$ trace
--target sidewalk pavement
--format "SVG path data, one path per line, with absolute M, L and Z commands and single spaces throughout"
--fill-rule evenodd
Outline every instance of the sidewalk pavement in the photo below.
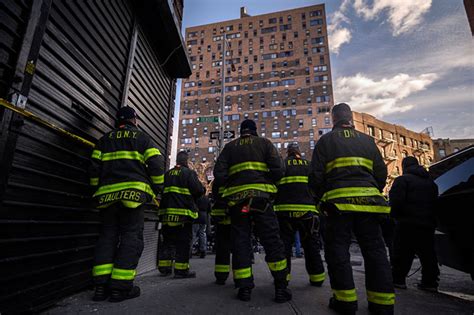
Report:
M 273 301 L 274 291 L 271 277 L 262 254 L 256 254 L 253 269 L 256 287 L 253 291 L 251 302 L 242 302 L 237 300 L 231 277 L 224 286 L 214 285 L 214 255 L 209 255 L 204 259 L 194 258 L 190 261 L 192 270 L 197 271 L 197 278 L 176 280 L 171 277 L 159 277 L 157 270 L 137 277 L 136 284 L 141 287 L 142 293 L 139 298 L 117 303 L 91 301 L 92 290 L 83 292 L 58 302 L 55 307 L 45 311 L 44 314 L 203 314 L 315 314 L 336 314 L 327 308 L 331 292 L 328 278 L 320 288 L 310 286 L 304 267 L 304 259 L 292 259 L 292 279 L 290 284 L 293 294 L 293 301 L 279 305 Z M 440 291 L 457 291 L 472 301 L 452 296 L 450 293 L 429 293 L 416 289 L 417 278 L 421 276 L 420 272 L 408 279 L 408 290 L 396 290 L 396 314 L 470 314 L 474 314 L 474 285 L 469 276 L 442 266 Z M 363 261 L 361 256 L 353 255 L 352 262 L 359 303 L 359 314 L 368 314 L 364 281 Z M 420 265 L 415 261 L 413 272 Z

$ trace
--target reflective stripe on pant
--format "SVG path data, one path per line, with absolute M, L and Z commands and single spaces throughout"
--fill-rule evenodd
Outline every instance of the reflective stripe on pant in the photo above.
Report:
M 171 271 L 171 263 L 174 259 L 174 264 L 175 274 L 189 271 L 189 256 L 192 237 L 192 223 L 185 223 L 174 226 L 164 225 L 161 230 L 162 239 L 163 241 L 159 249 L 159 271 L 165 273 Z M 160 262 L 162 262 L 162 266 L 160 266 Z
M 393 304 L 387 303 L 394 300 L 394 292 L 391 273 L 391 268 L 387 258 L 386 252 L 377 215 L 366 213 L 345 213 L 340 215 L 327 217 L 326 221 L 325 254 L 332 289 L 335 297 L 338 302 L 353 310 L 357 309 L 357 300 L 350 261 L 349 249 L 351 242 L 351 230 L 355 234 L 364 258 L 367 291 L 376 294 L 368 295 L 368 301 L 376 308 L 393 310 Z
M 135 270 L 138 264 L 139 259 L 143 250 L 143 235 L 144 219 L 142 207 L 132 208 L 125 208 L 122 203 L 115 203 L 109 207 L 100 210 L 102 223 L 101 233 L 97 242 L 95 250 L 93 274 L 95 284 L 106 284 L 110 281 L 110 288 L 114 289 L 125 290 L 130 289 L 133 285 L 133 280 L 135 276 Z
M 230 270 L 230 240 L 231 226 L 228 224 L 221 224 L 217 223 L 216 226 L 215 245 L 216 249 L 215 264 L 215 275 L 216 279 L 225 281 L 228 277 Z
M 318 231 L 313 229 L 313 218 L 306 219 L 294 218 L 279 216 L 278 218 L 279 222 L 281 238 L 285 246 L 285 251 L 288 262 L 288 269 L 291 273 L 291 261 L 292 249 L 295 238 L 295 232 L 299 230 L 301 243 L 304 250 L 305 267 L 311 282 L 321 282 L 325 280 L 325 272 L 320 253 L 320 243 Z
M 277 287 L 286 287 L 287 283 L 286 277 L 287 273 L 286 260 L 283 243 L 280 239 L 278 221 L 274 212 L 270 209 L 264 212 L 241 213 L 242 204 L 230 207 L 231 221 L 231 234 L 233 255 L 232 256 L 232 267 L 234 271 L 234 279 L 236 287 L 240 288 L 245 287 L 253 287 L 253 277 L 251 271 L 251 258 L 252 254 L 251 237 L 251 221 L 255 223 L 254 230 L 265 250 L 266 255 L 265 259 L 269 266 Z

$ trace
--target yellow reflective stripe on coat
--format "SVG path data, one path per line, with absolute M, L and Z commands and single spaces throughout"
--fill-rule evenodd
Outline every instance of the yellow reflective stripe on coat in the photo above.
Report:
M 91 156 L 91 158 L 101 160 L 102 154 L 103 153 L 99 150 L 93 150 Z
M 222 273 L 226 273 L 230 272 L 230 265 L 220 265 L 216 264 L 215 267 L 215 272 Z
M 137 160 L 141 162 L 142 163 L 144 163 L 144 158 L 142 154 L 141 154 L 137 151 L 114 151 L 116 152 L 102 153 L 101 160 L 104 161 L 120 160 L 122 159 Z
M 371 171 L 373 170 L 373 161 L 369 159 L 361 157 L 340 157 L 342 158 L 337 158 L 327 163 L 325 167 L 325 172 L 328 173 L 334 169 L 337 168 L 344 167 L 348 167 L 355 166 L 364 167 Z
M 188 209 L 180 208 L 167 208 L 163 209 L 159 209 L 158 214 L 161 215 L 168 215 L 166 214 L 174 215 L 189 216 L 194 219 L 195 219 L 198 217 L 198 213 L 196 212 L 194 212 Z
M 377 188 L 373 187 L 347 187 L 343 188 L 339 188 L 328 191 L 324 194 L 321 200 L 325 201 L 338 198 L 357 197 L 380 196 L 384 197 Z
M 325 280 L 325 273 L 320 273 L 322 274 L 311 274 L 309 275 L 310 279 L 310 281 L 315 282 L 320 282 Z
M 93 186 L 97 186 L 99 183 L 99 178 L 97 177 L 92 178 L 91 176 L 90 181 L 90 185 Z
M 286 267 L 287 269 L 287 262 L 286 258 L 280 261 L 274 262 L 267 262 L 267 264 L 270 270 L 273 271 L 280 271 L 285 269 Z
M 242 171 L 251 170 L 261 171 L 268 172 L 269 170 L 267 164 L 263 162 L 244 162 L 231 166 L 229 169 L 229 176 L 237 173 Z
M 135 189 L 143 191 L 149 194 L 154 197 L 155 195 L 152 189 L 148 184 L 141 182 L 121 182 L 123 183 L 118 183 L 107 185 L 102 186 L 94 193 L 93 197 L 100 195 L 119 191 L 127 189 Z
M 165 187 L 163 192 L 166 193 L 175 193 L 187 195 L 191 195 L 191 194 L 188 188 L 175 186 L 169 186 Z
M 163 184 L 164 182 L 164 175 L 161 175 L 157 176 L 150 176 L 153 184 Z
M 146 161 L 150 158 L 154 156 L 161 155 L 161 152 L 156 148 L 150 148 L 146 150 L 145 151 L 143 155 L 144 159 L 144 161 Z
M 210 216 L 225 216 L 226 214 L 226 209 L 212 209 L 210 214 L 212 215 Z
M 315 205 L 295 204 L 279 204 L 273 206 L 274 211 L 306 211 L 317 212 L 316 206 Z
M 226 217 L 226 218 L 216 223 L 223 225 L 227 225 L 231 224 L 231 220 L 230 217 Z
M 134 279 L 136 274 L 136 270 L 134 269 L 122 269 L 114 268 L 112 272 L 111 278 L 117 280 L 132 280 Z
M 138 207 L 143 204 L 142 202 L 138 202 L 127 200 L 120 200 L 120 201 L 124 207 L 132 209 L 134 209 Z
M 158 265 L 158 267 L 171 267 L 172 265 L 172 260 L 159 260 Z
M 345 204 L 337 203 L 335 204 L 334 204 L 339 210 L 344 211 L 366 212 L 373 213 L 382 213 L 389 214 L 391 210 L 390 206 L 372 205 L 365 205 Z
M 180 270 L 185 270 L 189 269 L 189 263 L 181 263 L 175 262 L 174 267 L 175 269 Z
M 224 190 L 223 197 L 224 197 L 241 192 L 247 190 L 257 190 L 270 193 L 276 193 L 277 189 L 275 185 L 271 184 L 260 184 L 256 183 L 258 184 L 248 184 L 237 186 L 227 188 Z
M 280 179 L 277 183 L 277 185 L 287 184 L 292 183 L 308 183 L 308 176 L 288 176 Z
M 346 302 L 353 302 L 357 301 L 356 289 L 344 290 L 337 290 L 333 289 L 334 297 L 337 299 L 335 300 Z
M 233 271 L 233 278 L 236 279 L 241 279 L 250 278 L 252 275 L 252 271 L 251 267 L 247 267 L 249 268 L 235 269 Z
M 92 272 L 93 276 L 98 276 L 111 274 L 113 269 L 113 264 L 103 264 L 101 265 L 97 265 L 93 267 Z
M 368 301 L 376 304 L 383 305 L 394 305 L 395 303 L 395 294 L 393 293 L 384 293 L 371 291 L 367 290 L 367 297 Z

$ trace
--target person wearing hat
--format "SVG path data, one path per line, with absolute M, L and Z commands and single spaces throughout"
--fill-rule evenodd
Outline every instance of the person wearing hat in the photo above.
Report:
M 287 260 L 289 273 L 291 272 L 291 262 L 292 248 L 295 241 L 295 232 L 299 232 L 305 255 L 305 264 L 309 277 L 310 284 L 314 286 L 320 287 L 325 279 L 325 273 L 324 268 L 320 254 L 319 229 L 319 224 L 318 211 L 316 207 L 316 202 L 310 191 L 308 184 L 308 176 L 310 172 L 310 163 L 302 157 L 297 143 L 290 143 L 287 148 L 287 157 L 284 162 L 285 168 L 285 174 L 277 183 L 278 191 L 273 208 L 277 215 L 280 228 L 280 236 L 285 246 Z
M 325 255 L 333 296 L 329 302 L 329 307 L 340 313 L 354 315 L 358 308 L 357 297 L 353 279 L 349 249 L 353 232 L 356 237 L 364 258 L 366 281 L 366 289 L 369 311 L 378 314 L 393 314 L 395 299 L 390 266 L 380 228 L 380 217 L 390 214 L 390 207 L 382 193 L 387 177 L 387 168 L 373 138 L 354 129 L 352 122 L 352 112 L 348 104 L 340 103 L 332 107 L 332 118 L 334 126 L 331 132 L 321 136 L 313 151 L 309 184 L 317 199 L 321 201 L 319 209 L 327 216 L 325 230 Z
M 389 198 L 392 209 L 392 215 L 396 221 L 393 262 L 392 268 L 395 288 L 406 289 L 406 276 L 410 270 L 415 254 L 419 257 L 422 268 L 422 279 L 418 287 L 423 290 L 437 291 L 439 271 L 434 245 L 434 236 L 436 224 L 435 215 L 436 202 L 438 197 L 438 188 L 436 184 L 430 177 L 428 172 L 420 165 L 415 157 L 410 156 L 403 158 L 402 165 L 403 175 L 396 178 L 389 193 Z
M 268 139 L 258 136 L 255 121 L 247 119 L 242 122 L 240 128 L 240 137 L 227 144 L 219 156 L 214 169 L 214 179 L 216 187 L 224 187 L 222 197 L 227 199 L 231 219 L 232 259 L 232 264 L 235 286 L 239 288 L 238 295 L 239 300 L 248 301 L 251 297 L 251 291 L 254 287 L 251 263 L 252 252 L 251 235 L 252 221 L 255 225 L 255 232 L 265 250 L 266 255 L 265 259 L 274 278 L 275 290 L 275 301 L 281 303 L 291 300 L 291 293 L 287 286 L 287 262 L 283 244 L 279 235 L 278 221 L 271 204 L 271 200 L 277 191 L 275 184 L 283 175 L 284 170 L 282 160 L 273 144 Z
M 95 293 L 92 300 L 98 301 L 105 300 L 110 296 L 109 301 L 116 302 L 140 296 L 140 288 L 133 285 L 137 265 L 143 249 L 143 235 L 144 221 L 143 204 L 150 201 L 161 192 L 164 178 L 163 173 L 164 160 L 159 150 L 155 147 L 151 138 L 146 134 L 137 128 L 137 115 L 133 108 L 126 106 L 119 109 L 117 116 L 117 128 L 110 131 L 100 138 L 92 153 L 90 171 L 90 183 L 94 191 L 93 197 L 100 211 L 103 225 L 95 248 L 94 263 L 92 272 L 95 284 Z
M 205 194 L 205 189 L 199 180 L 196 172 L 188 168 L 188 154 L 183 151 L 177 153 L 176 166 L 165 173 L 163 195 L 160 203 L 159 216 L 163 225 L 162 230 L 163 242 L 159 257 L 158 268 L 162 276 L 166 276 L 171 274 L 173 263 L 173 248 L 175 249 L 174 264 L 174 278 L 192 278 L 196 277 L 195 272 L 189 270 L 190 268 L 189 262 L 191 245 L 193 234 L 192 230 L 193 222 L 199 216 L 198 212 L 197 200 Z

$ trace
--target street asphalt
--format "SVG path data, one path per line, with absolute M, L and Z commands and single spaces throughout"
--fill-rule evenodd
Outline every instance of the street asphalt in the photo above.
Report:
M 256 254 L 253 269 L 256 287 L 253 291 L 251 302 L 241 302 L 236 297 L 236 291 L 230 278 L 224 286 L 214 284 L 213 268 L 214 264 L 214 255 L 208 255 L 205 259 L 194 258 L 190 261 L 192 270 L 197 272 L 197 278 L 176 280 L 171 277 L 159 277 L 157 270 L 138 276 L 135 282 L 142 290 L 141 297 L 118 303 L 91 302 L 92 290 L 85 291 L 60 301 L 52 308 L 46 310 L 43 314 L 221 314 L 336 314 L 327 307 L 331 292 L 328 278 L 321 288 L 310 287 L 304 266 L 304 259 L 292 259 L 292 279 L 290 284 L 293 294 L 293 301 L 277 305 L 273 300 L 274 291 L 271 276 L 265 262 L 263 254 Z M 474 283 L 468 275 L 446 267 L 441 267 L 440 293 L 431 293 L 419 290 L 415 287 L 422 272 L 416 273 L 407 280 L 408 290 L 396 290 L 395 314 L 431 314 L 474 314 Z M 365 292 L 363 259 L 356 249 L 351 258 L 359 302 L 359 314 L 368 314 Z M 415 261 L 412 271 L 416 271 L 419 265 L 418 261 Z

